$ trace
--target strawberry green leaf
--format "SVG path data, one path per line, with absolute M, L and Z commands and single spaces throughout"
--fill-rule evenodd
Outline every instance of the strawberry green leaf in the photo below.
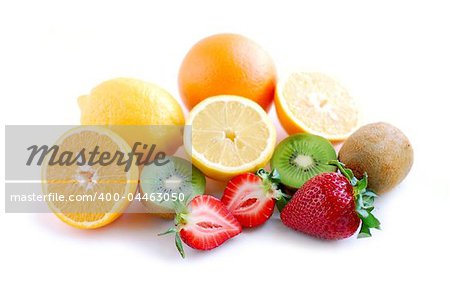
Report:
M 185 254 L 183 246 L 179 233 L 177 232 L 175 236 L 175 241 L 176 247 L 183 259 L 184 257 L 185 259 Z
M 270 173 L 265 170 L 261 168 L 255 174 L 261 178 L 263 182 L 265 194 L 272 196 L 271 197 L 276 200 L 276 206 L 281 213 L 281 211 L 289 201 L 291 197 L 285 193 L 281 189 L 281 184 L 280 175 L 276 169 L 273 169 Z
M 262 168 L 261 168 L 257 170 L 255 174 L 260 177 L 260 178 L 264 180 L 265 179 L 268 177 L 269 173 L 265 170 Z
M 170 227 L 172 228 L 169 228 L 166 232 L 160 233 L 159 232 L 158 236 L 161 236 L 173 233 L 177 233 L 179 231 L 174 227 Z
M 361 208 L 356 210 L 358 211 L 357 212 L 360 218 L 363 219 L 369 217 L 369 212 L 366 210 Z
M 165 232 L 158 234 L 158 236 L 160 236 L 174 233 L 175 235 L 175 244 L 180 254 L 183 258 L 185 258 L 185 254 L 180 236 L 179 232 L 179 228 L 175 227 L 171 227 Z M 177 215 L 178 217 L 178 214 Z
M 171 227 L 165 232 L 158 234 L 158 236 L 175 233 L 175 243 L 178 250 L 180 254 L 183 258 L 185 258 L 185 254 L 182 243 L 179 233 L 179 230 L 175 227 Z
M 280 198 L 276 201 L 277 210 L 278 209 L 280 213 L 288 203 L 289 201 L 290 200 L 286 197 L 282 197 Z
M 278 184 L 281 184 L 281 177 L 279 173 L 276 169 L 273 169 L 269 176 L 271 178 L 272 182 L 274 182 Z
M 280 213 L 288 203 L 291 198 L 291 196 L 285 193 L 280 190 L 278 190 L 276 194 L 275 196 L 274 194 L 274 198 L 276 201 L 276 206 Z
M 368 182 L 368 177 L 366 172 L 362 179 L 358 180 L 350 169 L 346 168 L 344 164 L 336 160 L 334 160 L 329 162 L 329 164 L 337 166 L 341 174 L 346 177 L 352 186 L 353 186 L 355 202 L 355 209 L 358 215 L 362 222 L 361 228 L 357 238 L 370 237 L 371 235 L 370 229 L 374 228 L 376 229 L 380 229 L 380 223 L 378 219 L 372 214 L 374 207 L 374 201 L 377 196 L 373 191 L 367 190 Z
M 261 168 L 257 170 L 255 174 L 262 179 L 265 184 L 268 185 L 272 184 L 276 184 L 277 188 L 281 183 L 281 180 L 280 175 L 276 169 L 273 169 L 270 173 L 265 170 L 262 168 Z
M 180 213 L 176 213 L 174 221 L 177 226 L 181 224 L 185 224 L 186 223 L 187 213 L 183 213 L 179 212 Z
M 374 198 L 378 197 L 378 195 L 372 191 L 370 190 L 366 190 L 365 195 L 365 196 L 369 197 L 373 197 Z
M 362 195 L 361 194 L 357 194 L 359 195 L 355 196 L 356 202 L 355 201 L 356 205 L 356 210 L 358 210 L 364 208 L 364 200 Z
M 365 209 L 372 208 L 373 208 L 374 202 L 374 197 L 367 197 L 364 195 L 365 196 L 361 196 L 362 202 L 362 207 L 367 208 Z
M 362 221 L 364 224 L 370 228 L 373 228 L 380 229 L 380 223 L 378 219 L 370 212 L 368 212 L 368 215 L 362 219 Z
M 370 237 L 372 236 L 369 228 L 364 224 L 362 224 L 360 232 L 358 234 L 358 238 L 363 238 Z
M 362 193 L 366 191 L 367 186 L 368 182 L 367 175 L 366 172 L 361 180 L 357 180 L 356 177 L 354 177 L 355 183 L 354 187 L 358 193 Z

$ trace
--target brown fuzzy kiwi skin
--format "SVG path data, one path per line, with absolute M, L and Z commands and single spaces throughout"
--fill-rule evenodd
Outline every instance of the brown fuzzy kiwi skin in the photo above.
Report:
M 403 132 L 391 124 L 381 122 L 365 125 L 352 134 L 344 143 L 338 154 L 339 160 L 352 170 L 357 178 L 361 178 L 366 171 L 368 175 L 368 188 L 380 195 L 389 191 L 399 184 L 408 174 L 413 164 L 414 156 L 413 149 L 410 142 Z

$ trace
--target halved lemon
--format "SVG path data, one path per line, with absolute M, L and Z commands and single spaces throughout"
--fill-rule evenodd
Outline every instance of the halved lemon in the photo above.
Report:
M 275 97 L 275 103 L 277 114 L 282 125 L 289 134 L 305 132 L 322 136 L 331 141 L 341 141 L 346 139 L 358 126 L 358 110 L 352 97 L 346 88 L 333 78 L 327 75 L 319 73 L 296 72 L 289 75 L 286 80 L 280 81 L 277 85 Z
M 276 141 L 276 131 L 272 122 L 264 110 L 256 103 L 246 98 L 228 95 L 221 95 L 208 98 L 197 105 L 193 108 L 186 123 L 187 127 L 184 136 L 184 142 L 187 152 L 191 155 L 193 164 L 209 177 L 217 180 L 224 181 L 244 172 L 253 172 L 267 164 L 273 153 Z
M 62 221 L 77 228 L 90 229 L 101 227 L 110 223 L 120 216 L 133 198 L 137 188 L 139 172 L 134 159 L 128 170 L 116 161 L 109 163 L 104 159 L 102 164 L 96 162 L 103 153 L 109 153 L 111 159 L 117 153 L 124 153 L 124 162 L 131 150 L 127 142 L 110 130 L 100 126 L 82 126 L 71 129 L 61 136 L 55 144 L 58 148 L 53 162 L 50 154 L 47 155 L 42 168 L 43 195 L 54 194 L 59 198 L 53 197 L 53 201 L 46 201 L 50 208 Z M 89 151 L 96 151 L 100 153 L 90 162 Z

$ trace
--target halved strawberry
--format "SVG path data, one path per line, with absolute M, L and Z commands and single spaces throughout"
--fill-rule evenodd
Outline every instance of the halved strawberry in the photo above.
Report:
M 186 207 L 176 214 L 175 221 L 175 227 L 162 234 L 175 233 L 175 239 L 177 248 L 184 259 L 185 255 L 181 240 L 186 244 L 192 248 L 200 250 L 210 250 L 217 247 L 226 241 L 242 232 L 242 227 L 236 219 L 220 201 L 220 200 L 212 196 L 206 195 L 198 195 L 192 199 L 187 208 Z
M 251 173 L 247 173 L 239 175 L 230 180 L 226 187 L 221 200 L 228 209 L 236 218 L 243 227 L 253 227 L 260 226 L 268 220 L 272 214 L 277 200 L 285 200 L 286 195 L 281 192 L 278 185 L 279 181 L 278 176 L 276 171 L 269 173 L 263 169 L 259 169 L 255 174 Z

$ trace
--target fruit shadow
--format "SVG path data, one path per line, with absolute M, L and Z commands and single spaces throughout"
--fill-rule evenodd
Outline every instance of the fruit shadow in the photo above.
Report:
M 134 213 L 123 214 L 120 220 L 115 225 L 120 235 L 128 235 L 129 243 L 137 248 L 141 252 L 148 255 L 161 257 L 161 258 L 171 262 L 177 262 L 177 258 L 180 257 L 175 245 L 175 238 L 174 234 L 169 234 L 161 236 L 157 235 L 165 232 L 170 228 L 174 226 L 173 220 L 169 219 L 164 219 L 156 215 L 142 213 L 138 214 Z
M 352 247 L 355 245 L 356 236 L 353 236 L 347 239 L 341 240 L 326 240 L 317 238 L 294 230 L 285 226 L 282 222 L 279 216 L 279 212 L 276 212 L 269 221 L 270 229 L 270 234 L 277 237 L 277 242 L 281 243 L 290 247 L 295 247 L 317 251 L 322 251 L 326 252 L 332 249 L 334 250 Z
M 322 252 L 324 255 L 329 254 L 330 250 L 335 253 L 340 252 L 341 250 L 345 251 L 346 248 L 358 246 L 356 242 L 349 240 L 336 240 L 332 241 L 319 239 L 309 236 L 286 227 L 277 216 L 273 216 L 268 222 L 261 226 L 254 228 L 244 228 L 241 234 L 228 241 L 223 245 L 210 251 L 198 251 L 185 247 L 186 257 L 189 261 L 194 261 L 208 259 L 211 254 L 216 259 L 228 259 L 230 250 L 237 255 L 241 254 L 240 250 L 247 254 L 257 245 L 257 247 L 264 247 L 271 244 L 276 243 L 290 248 L 299 249 L 299 251 Z M 250 257 L 247 259 L 259 259 L 256 257 Z M 356 240 L 356 237 L 351 237 L 350 239 Z M 234 263 L 231 259 L 230 264 Z
M 173 220 L 165 219 L 146 213 L 126 213 L 107 226 L 101 228 L 90 230 L 77 229 L 63 223 L 52 213 L 33 214 L 37 224 L 44 230 L 49 231 L 63 239 L 78 240 L 86 244 L 107 243 L 119 240 L 123 244 L 128 244 L 146 255 L 157 256 L 171 263 L 178 263 L 182 260 L 176 248 L 173 235 L 157 236 L 173 226 Z M 200 251 L 192 249 L 185 245 L 184 248 L 187 260 L 192 261 L 210 259 L 210 254 L 220 258 L 224 251 L 236 251 L 240 248 L 254 246 L 254 243 L 272 243 L 275 238 L 277 243 L 301 249 L 307 248 L 314 251 L 326 251 L 330 249 L 340 249 L 356 246 L 351 240 L 356 240 L 356 236 L 344 241 L 328 241 L 315 238 L 290 229 L 283 225 L 279 217 L 279 213 L 275 212 L 271 219 L 265 225 L 255 228 L 245 228 L 242 234 L 228 241 L 222 246 L 210 251 Z
M 340 247 L 341 245 L 340 241 L 331 241 L 315 238 L 311 236 L 296 231 L 286 227 L 278 218 L 278 220 L 274 219 L 275 220 L 271 220 L 272 233 L 277 236 L 278 242 L 289 246 L 290 247 L 294 246 L 295 247 L 303 248 L 306 246 L 311 249 L 316 249 L 321 251 L 327 248 L 333 248 Z
M 173 221 L 159 218 L 158 216 L 144 213 L 126 213 L 107 226 L 90 230 L 77 229 L 65 224 L 54 215 L 49 212 L 44 214 L 35 214 L 36 222 L 44 230 L 49 231 L 63 239 L 78 240 L 86 244 L 107 243 L 114 242 L 118 240 L 123 244 L 128 244 L 137 247 L 137 251 L 142 251 L 152 256 L 157 256 L 172 261 L 179 255 L 176 250 L 173 235 L 162 236 L 158 236 L 159 233 L 164 232 L 173 225 Z
M 63 223 L 53 214 L 36 214 L 37 223 L 45 230 L 50 231 L 64 239 L 77 240 L 86 244 L 92 244 L 115 241 L 119 238 L 121 243 L 131 245 L 138 251 L 150 256 L 156 256 L 170 263 L 178 263 L 183 260 L 176 249 L 173 235 L 158 236 L 159 233 L 164 232 L 173 225 L 173 220 L 162 219 L 155 215 L 140 213 L 126 213 L 109 225 L 101 228 L 90 230 L 77 229 Z M 247 228 L 238 236 L 228 241 L 222 246 L 210 251 L 200 251 L 192 249 L 185 245 L 186 261 L 195 261 L 210 260 L 211 256 L 218 257 L 226 257 L 229 251 L 238 251 L 244 247 L 252 247 L 257 243 L 273 243 L 274 239 L 280 244 L 301 249 L 307 248 L 312 251 L 326 251 L 330 249 L 342 249 L 346 247 L 351 247 L 355 244 L 348 240 L 342 241 L 328 241 L 315 238 L 290 229 L 283 225 L 278 216 L 274 216 L 265 224 L 257 228 Z M 350 239 L 357 239 L 352 237 Z

